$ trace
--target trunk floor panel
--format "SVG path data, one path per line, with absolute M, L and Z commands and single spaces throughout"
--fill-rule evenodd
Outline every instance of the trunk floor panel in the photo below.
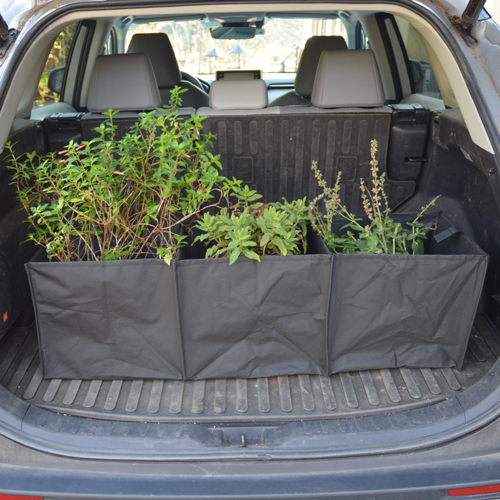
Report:
M 341 373 L 326 377 L 307 375 L 276 377 L 256 379 L 224 379 L 195 381 L 127 380 L 104 381 L 43 379 L 35 328 L 13 330 L 0 341 L 0 383 L 16 396 L 32 404 L 63 414 L 119 421 L 203 423 L 278 422 L 340 418 L 388 413 L 432 405 L 468 389 L 489 371 L 500 355 L 500 334 L 485 316 L 478 316 L 475 321 L 462 370 L 404 368 Z

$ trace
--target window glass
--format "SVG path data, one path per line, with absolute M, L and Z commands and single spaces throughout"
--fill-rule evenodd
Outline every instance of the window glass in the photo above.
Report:
M 59 35 L 54 44 L 46 62 L 38 87 L 38 91 L 33 108 L 37 108 L 49 104 L 60 102 L 60 92 L 64 76 L 64 72 L 67 62 L 72 42 L 76 31 L 77 23 L 74 23 L 65 28 Z
M 268 73 L 295 72 L 306 40 L 313 35 L 341 35 L 347 40 L 347 33 L 341 19 L 287 19 L 267 18 L 263 28 L 265 33 L 246 40 L 214 40 L 210 34 L 210 24 L 204 21 L 168 21 L 149 24 L 141 24 L 131 25 L 124 44 L 127 49 L 133 35 L 137 33 L 165 32 L 169 37 L 177 57 L 181 70 L 197 75 L 212 74 L 217 70 L 255 69 Z
M 368 39 L 360 22 L 358 21 L 357 20 L 356 27 L 356 49 L 366 49 L 370 48 L 369 40 Z
M 441 95 L 437 81 L 426 51 L 418 34 L 414 28 L 406 21 L 396 16 L 394 16 L 400 32 L 409 60 L 410 70 L 416 93 L 418 93 L 441 99 Z
M 104 46 L 103 51 L 103 55 L 107 55 L 116 54 L 117 52 L 116 45 L 116 33 L 114 29 L 112 29 Z

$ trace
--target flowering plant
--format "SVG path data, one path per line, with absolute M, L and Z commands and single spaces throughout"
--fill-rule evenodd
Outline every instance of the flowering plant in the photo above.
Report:
M 180 235 L 180 227 L 206 208 L 217 205 L 220 195 L 218 189 L 220 161 L 209 151 L 214 135 L 200 133 L 202 118 L 196 115 L 180 120 L 177 113 L 182 89 L 175 87 L 168 108 L 141 114 L 139 120 L 123 138 L 116 140 L 116 126 L 112 123 L 116 111 L 108 110 L 109 119 L 97 128 L 98 138 L 78 144 L 72 141 L 65 150 L 38 158 L 33 151 L 24 158 L 15 157 L 11 143 L 5 146 L 11 152 L 10 168 L 14 171 L 13 182 L 17 187 L 18 196 L 28 213 L 28 219 L 33 229 L 28 237 L 46 249 L 49 260 L 63 261 L 129 259 L 151 255 L 163 258 L 168 264 L 174 257 L 184 237 Z
M 315 161 L 312 167 L 319 186 L 324 190 L 309 204 L 309 218 L 312 228 L 322 236 L 329 249 L 333 253 L 403 254 L 424 254 L 424 242 L 428 230 L 420 220 L 431 206 L 435 205 L 437 197 L 424 207 L 414 220 L 403 225 L 391 217 L 387 196 L 384 189 L 385 173 L 379 174 L 377 155 L 378 145 L 377 140 L 371 140 L 371 190 L 362 179 L 360 185 L 363 208 L 369 223 L 363 226 L 363 219 L 349 212 L 341 202 L 339 194 L 340 190 L 341 172 L 338 173 L 334 187 L 328 187 Z M 339 217 L 345 219 L 348 223 L 341 229 L 346 230 L 339 235 L 332 231 L 332 226 L 335 219 Z M 319 204 L 323 200 L 325 214 L 320 210 Z

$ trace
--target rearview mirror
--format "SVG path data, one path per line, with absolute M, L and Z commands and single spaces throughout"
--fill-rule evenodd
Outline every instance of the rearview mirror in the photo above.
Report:
M 49 73 L 47 86 L 51 92 L 59 94 L 61 93 L 63 80 L 65 69 L 65 67 L 53 68 Z
M 416 85 L 423 81 L 423 80 L 425 76 L 424 71 L 422 65 L 419 60 L 409 59 L 409 64 L 412 78 L 415 85 Z
M 221 27 L 211 28 L 210 33 L 213 39 L 250 39 L 254 38 L 256 34 L 264 34 L 265 30 L 261 28 L 252 27 L 248 26 L 241 26 L 237 27 L 231 26 L 225 26 Z

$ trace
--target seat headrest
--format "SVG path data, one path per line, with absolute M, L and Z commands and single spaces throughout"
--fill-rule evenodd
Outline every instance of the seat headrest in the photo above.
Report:
M 209 96 L 209 104 L 210 108 L 222 110 L 231 110 L 236 109 L 240 110 L 261 109 L 266 108 L 268 104 L 268 97 L 266 83 L 262 80 L 249 80 L 237 81 L 219 80 L 212 83 Z
M 348 49 L 347 45 L 344 38 L 340 36 L 312 36 L 306 42 L 299 63 L 294 84 L 295 90 L 299 95 L 309 98 L 312 94 L 314 79 L 321 54 L 324 50 L 344 50 Z
M 385 104 L 385 96 L 376 60 L 372 50 L 346 50 L 344 51 L 324 51 L 320 58 L 314 84 L 311 101 L 313 105 L 322 108 L 357 107 L 379 107 Z
M 152 110 L 161 106 L 161 99 L 151 63 L 145 54 L 120 54 L 114 55 L 97 56 L 93 76 L 91 81 L 87 106 L 89 111 L 99 113 L 111 109 L 121 111 L 141 111 Z
M 172 46 L 168 36 L 164 33 L 146 33 L 142 34 L 136 34 L 132 37 L 127 53 L 141 53 L 146 54 L 149 58 L 156 76 L 159 88 L 171 88 L 181 83 L 181 74 L 177 60 Z

